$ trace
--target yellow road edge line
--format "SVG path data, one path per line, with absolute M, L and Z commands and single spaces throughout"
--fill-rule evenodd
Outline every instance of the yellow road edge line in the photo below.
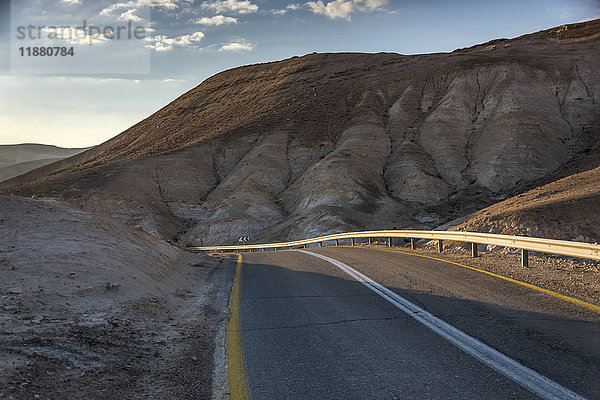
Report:
M 240 300 L 242 262 L 242 255 L 238 253 L 238 259 L 230 296 L 229 309 L 230 307 L 230 316 L 228 326 L 228 355 L 229 373 L 230 391 L 232 400 L 245 400 L 249 399 L 249 393 L 247 383 L 243 356 L 241 335 L 240 314 L 239 304 Z
M 599 306 L 571 297 L 528 283 L 477 268 L 446 260 L 438 258 L 422 255 L 404 252 L 398 250 L 386 249 L 371 247 L 372 248 L 378 250 L 404 254 L 419 257 L 430 259 L 447 263 L 462 267 L 504 280 L 523 286 L 548 295 L 576 304 L 583 307 L 600 313 L 600 306 Z

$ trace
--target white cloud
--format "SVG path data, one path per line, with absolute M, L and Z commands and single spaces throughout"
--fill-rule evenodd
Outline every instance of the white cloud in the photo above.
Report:
M 219 26 L 225 24 L 235 24 L 238 22 L 237 18 L 232 17 L 228 17 L 221 15 L 215 15 L 217 16 L 209 17 L 204 17 L 197 20 L 194 22 L 197 24 L 212 26 Z
M 282 9 L 276 9 L 269 11 L 273 14 L 280 15 L 286 14 L 289 10 L 293 10 L 293 11 L 301 9 L 303 7 L 299 4 L 297 4 L 293 3 L 286 6 L 286 8 Z
M 314 14 L 325 15 L 331 19 L 340 18 L 350 20 L 350 14 L 357 12 L 371 12 L 381 8 L 387 4 L 390 0 L 337 0 L 331 1 L 326 4 L 321 0 L 313 1 L 305 3 Z
M 203 2 L 200 7 L 204 9 L 209 9 L 213 10 L 218 13 L 227 12 L 235 12 L 241 14 L 249 14 L 258 11 L 258 6 L 252 3 L 248 0 L 218 0 L 214 1 Z
M 138 2 L 145 3 L 150 3 L 149 5 L 152 7 L 159 7 L 163 8 L 172 9 L 178 8 L 178 6 L 174 0 L 138 0 Z
M 123 21 L 139 22 L 143 20 L 142 19 L 136 15 L 134 13 L 138 10 L 132 9 L 121 13 L 121 15 L 116 20 Z
M 101 34 L 95 34 L 89 35 L 84 29 L 69 27 L 60 27 L 56 28 L 52 27 L 43 27 L 42 31 L 48 39 L 55 40 L 63 40 L 73 45 L 86 44 L 90 45 L 104 43 L 110 40 Z
M 64 3 L 71 5 L 77 4 L 81 4 L 81 0 L 60 0 Z
M 171 10 L 179 7 L 175 1 L 176 0 L 131 0 L 127 1 L 115 3 L 101 10 L 100 15 L 107 16 L 114 15 L 115 11 L 126 9 L 130 9 L 125 12 L 136 12 L 141 8 L 148 7 L 163 8 Z M 66 0 L 71 1 L 73 0 Z
M 227 52 L 232 52 L 251 51 L 255 47 L 254 44 L 246 42 L 234 42 L 227 44 L 220 47 L 218 51 L 220 52 L 229 51 Z
M 173 50 L 175 46 L 185 48 L 197 48 L 199 43 L 204 37 L 204 32 L 196 32 L 189 35 L 184 35 L 173 38 L 170 38 L 165 35 L 159 35 L 152 37 L 148 37 L 144 40 L 151 42 L 145 46 L 151 48 L 158 52 L 169 51 Z

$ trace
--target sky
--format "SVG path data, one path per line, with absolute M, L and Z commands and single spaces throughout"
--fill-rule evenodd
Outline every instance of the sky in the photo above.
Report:
M 600 18 L 600 2 L 596 0 L 515 0 L 494 1 L 412 0 L 290 0 L 22 0 L 0 0 L 0 144 L 42 143 L 68 147 L 82 147 L 96 145 L 120 133 L 216 73 L 237 66 L 284 59 L 314 52 L 392 52 L 406 54 L 445 52 L 498 38 L 509 38 L 564 24 Z M 31 56 L 25 50 L 48 46 L 73 50 L 73 55 Z

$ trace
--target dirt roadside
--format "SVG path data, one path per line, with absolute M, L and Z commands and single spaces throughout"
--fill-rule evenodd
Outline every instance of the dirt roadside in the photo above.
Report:
M 222 368 L 215 369 L 215 359 L 224 356 L 215 353 L 215 343 L 227 320 L 227 308 L 234 263 L 184 251 L 144 232 L 92 216 L 54 201 L 0 196 L 0 357 L 0 399 L 165 399 L 208 399 L 213 396 L 214 386 L 227 384 L 225 379 L 213 376 L 213 371 L 223 374 Z

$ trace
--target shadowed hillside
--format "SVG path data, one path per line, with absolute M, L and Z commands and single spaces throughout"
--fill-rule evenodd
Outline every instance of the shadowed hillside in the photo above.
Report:
M 83 209 L 108 214 L 168 238 L 180 239 L 186 243 L 229 243 L 244 235 L 254 240 L 283 240 L 356 229 L 431 228 L 483 208 L 518 193 L 572 165 L 589 161 L 588 154 L 600 145 L 600 20 L 552 29 L 510 40 L 504 39 L 450 53 L 409 56 L 394 54 L 315 54 L 272 63 L 237 68 L 215 75 L 162 109 L 111 140 L 84 153 L 3 183 L 2 190 L 16 194 L 60 197 Z
M 600 242 L 600 167 L 590 169 L 564 177 L 493 205 L 475 213 L 456 225 L 451 230 L 488 232 L 501 234 L 534 236 L 596 243 Z M 600 157 L 596 156 L 595 166 L 600 165 Z

